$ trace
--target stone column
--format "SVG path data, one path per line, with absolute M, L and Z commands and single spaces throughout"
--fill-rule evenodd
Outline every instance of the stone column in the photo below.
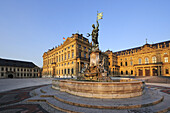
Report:
M 145 68 L 143 66 L 143 76 L 145 76 Z
M 76 71 L 77 69 L 77 62 L 74 62 L 74 68 L 73 66 L 74 72 L 73 70 L 73 75 L 77 75 Z
M 79 62 L 79 69 L 78 74 L 81 70 L 81 62 Z
M 139 76 L 139 69 L 137 68 L 136 67 L 137 71 L 136 76 Z
M 160 76 L 160 66 L 158 66 L 158 76 Z
M 135 76 L 136 70 L 136 68 L 134 68 L 133 72 L 133 76 Z
M 150 76 L 153 76 L 153 69 L 154 68 L 150 67 Z
M 114 76 L 115 74 L 115 68 L 113 68 L 113 70 L 114 74 L 112 73 Z

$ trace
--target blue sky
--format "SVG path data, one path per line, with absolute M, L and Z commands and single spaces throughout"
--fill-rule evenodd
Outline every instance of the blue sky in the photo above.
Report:
M 78 31 L 85 36 L 87 33 L 91 33 L 92 29 L 91 25 L 96 22 L 97 11 L 103 12 L 103 19 L 98 21 L 100 25 L 99 38 L 100 49 L 104 51 L 108 49 L 112 50 L 113 52 L 121 50 L 128 49 L 144 45 L 147 37 L 149 43 L 155 43 L 170 40 L 170 0 L 0 0 L 0 57 L 5 58 L 32 61 L 37 65 L 41 67 L 42 65 L 42 57 L 43 53 L 52 48 L 62 43 L 63 41 L 63 37 L 67 38 Z M 91 41 L 91 37 L 87 39 Z

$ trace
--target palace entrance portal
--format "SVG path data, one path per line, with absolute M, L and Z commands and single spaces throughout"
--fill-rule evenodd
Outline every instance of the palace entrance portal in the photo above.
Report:
M 10 75 L 9 73 L 8 78 L 13 78 L 14 77 L 11 73 Z

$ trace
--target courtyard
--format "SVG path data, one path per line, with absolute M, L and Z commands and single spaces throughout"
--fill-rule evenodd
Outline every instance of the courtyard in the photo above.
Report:
M 30 113 L 34 112 L 39 113 L 54 113 L 67 112 L 69 111 L 65 111 L 65 104 L 62 103 L 58 105 L 61 106 L 57 109 L 51 106 L 45 102 L 36 102 L 30 101 L 36 98 L 41 99 L 43 98 L 37 96 L 41 94 L 46 95 L 60 94 L 60 93 L 54 90 L 50 89 L 51 87 L 52 82 L 53 78 L 38 78 L 32 79 L 34 78 L 30 78 L 28 79 L 0 79 L 0 112 L 3 113 L 15 113 L 19 112 L 26 113 Z M 161 83 L 146 83 L 146 87 L 160 93 L 164 98 L 166 106 L 166 110 L 165 111 L 170 109 L 169 101 L 168 97 L 170 97 L 170 86 L 169 84 Z M 137 112 L 141 113 L 143 112 L 147 113 L 151 113 L 154 111 L 154 107 L 153 109 L 151 105 L 150 107 L 146 107 L 130 109 L 104 109 L 100 109 L 95 112 L 108 112 L 137 113 Z M 84 112 L 88 112 L 94 109 L 95 108 L 85 108 L 85 109 L 81 107 L 77 108 L 77 106 L 74 108 L 79 110 L 83 109 L 87 111 L 81 111 Z M 68 98 L 67 101 L 70 99 L 71 95 L 67 94 L 66 93 L 64 98 Z M 163 106 L 159 106 L 159 104 L 157 104 L 157 109 L 161 110 Z M 133 101 L 127 101 L 127 104 L 131 105 Z M 55 100 L 51 98 L 48 100 L 52 101 Z M 76 102 L 73 97 L 72 101 Z M 156 98 L 153 94 L 152 98 Z M 77 101 L 81 103 L 81 99 L 78 100 L 80 101 Z M 86 101 L 92 101 L 87 99 L 86 99 Z M 93 99 L 93 104 L 95 104 Z M 61 97 L 60 95 L 58 98 Z M 76 98 L 78 98 L 78 97 L 74 97 Z M 134 100 L 135 102 L 135 97 Z

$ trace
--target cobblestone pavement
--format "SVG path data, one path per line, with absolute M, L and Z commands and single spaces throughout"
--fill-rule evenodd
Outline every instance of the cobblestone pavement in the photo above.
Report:
M 48 109 L 42 109 L 45 108 L 40 106 L 43 106 L 38 103 L 28 103 L 23 100 L 30 98 L 29 92 L 37 88 L 39 88 L 47 85 L 42 85 L 40 86 L 35 86 L 23 88 L 13 90 L 2 92 L 0 94 L 0 113 L 47 113 L 52 112 L 49 110 L 53 108 L 48 107 Z M 170 88 L 161 86 L 147 85 L 146 86 L 148 87 L 160 90 L 162 92 L 168 94 L 170 94 Z M 58 112 L 60 112 L 59 110 Z
M 44 86 L 46 85 L 40 85 L 42 86 L 37 86 L 29 87 L 13 90 L 0 93 L 0 112 L 3 113 L 49 113 L 46 110 L 42 109 L 42 107 L 38 104 L 25 104 L 21 102 L 24 101 L 26 99 L 32 97 L 29 94 L 29 92 L 37 88 L 39 88 Z
M 153 85 L 147 85 L 147 87 L 156 89 L 161 90 L 159 91 L 167 94 L 170 94 L 170 87 L 157 86 Z M 170 85 L 170 84 L 169 83 L 169 85 Z

